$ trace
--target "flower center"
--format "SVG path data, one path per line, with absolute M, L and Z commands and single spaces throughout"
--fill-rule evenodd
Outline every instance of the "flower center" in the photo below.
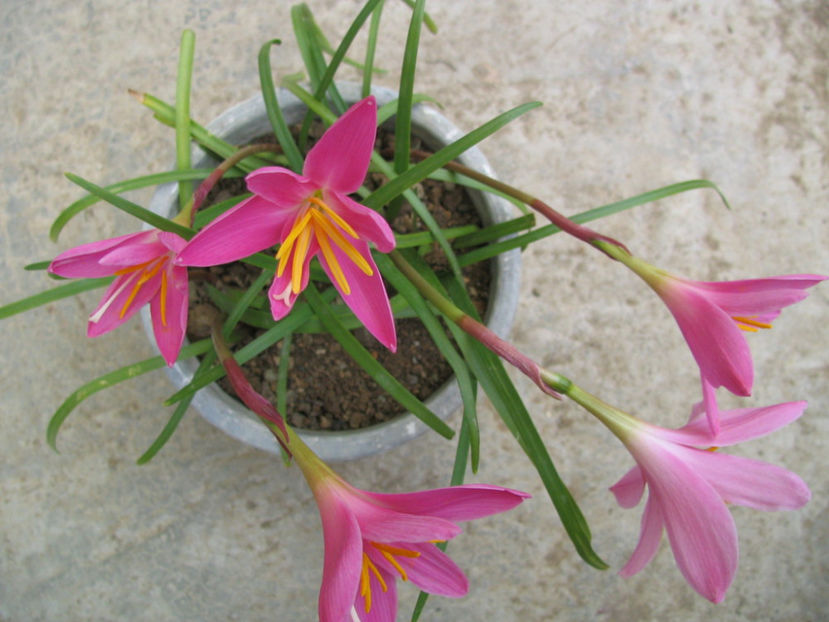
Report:
M 163 326 L 167 326 L 166 314 L 167 276 L 164 267 L 171 255 L 165 254 L 144 263 L 123 268 L 115 272 L 115 276 L 128 276 L 121 284 L 90 318 L 91 322 L 97 322 L 120 294 L 124 292 L 128 287 L 133 286 L 119 313 L 119 318 L 123 318 L 143 285 L 161 271 L 160 300 L 161 321 Z
M 358 235 L 346 221 L 323 201 L 319 191 L 306 199 L 306 205 L 299 211 L 291 229 L 275 256 L 278 261 L 277 276 L 281 277 L 290 262 L 291 266 L 291 290 L 295 295 L 301 291 L 303 270 L 310 244 L 311 237 L 314 236 L 333 276 L 344 295 L 351 294 L 351 289 L 331 244 L 338 248 L 366 275 L 370 276 L 374 273 L 366 260 L 346 237 L 346 235 L 354 239 L 359 239 Z
M 737 324 L 739 329 L 749 332 L 756 332 L 760 329 L 772 329 L 772 324 L 760 322 L 752 318 L 737 316 L 732 316 L 732 318 Z
M 388 591 L 388 586 L 376 566 L 364 551 L 362 557 L 362 567 L 360 583 L 360 595 L 364 597 L 366 614 L 370 612 L 371 606 L 371 575 L 376 578 L 383 592 Z M 407 573 L 395 557 L 396 556 L 414 559 L 420 556 L 420 552 L 375 542 L 367 542 L 376 550 L 395 568 L 404 582 L 408 580 Z

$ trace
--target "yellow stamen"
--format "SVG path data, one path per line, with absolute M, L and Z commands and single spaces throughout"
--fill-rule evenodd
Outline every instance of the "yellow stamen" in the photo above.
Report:
M 281 276 L 283 272 L 292 248 L 296 239 L 304 230 L 311 218 L 311 212 L 309 211 L 296 219 L 289 234 L 280 246 L 275 256 L 275 258 L 280 260 L 279 269 L 277 276 Z
M 403 581 L 407 581 L 408 580 L 406 572 L 395 558 L 395 555 L 403 557 L 416 558 L 420 556 L 419 552 L 392 546 L 387 544 L 372 542 L 371 543 L 392 566 L 398 571 Z
M 771 329 L 773 324 L 760 322 L 754 319 L 745 317 L 736 316 L 732 316 L 732 319 L 736 321 L 740 329 L 750 332 L 757 332 L 757 329 Z
M 383 592 L 387 592 L 388 588 L 386 583 L 375 565 L 365 552 L 362 554 L 363 560 L 361 572 L 360 585 L 360 595 L 364 597 L 365 601 L 366 613 L 369 613 L 371 608 L 371 594 L 370 573 L 374 575 L 377 579 Z
M 355 239 L 359 237 L 352 227 L 338 214 L 334 211 L 323 201 L 319 198 L 313 196 L 308 198 L 308 201 L 320 208 L 333 220 L 347 233 Z
M 167 327 L 166 316 L 166 304 L 167 282 L 166 271 L 162 271 L 161 276 L 160 299 L 160 309 L 162 326 Z
M 302 230 L 296 243 L 296 249 L 294 255 L 292 269 L 292 289 L 293 293 L 298 294 L 301 290 L 301 286 L 304 263 L 309 247 L 310 243 L 311 228 L 305 226 Z
M 151 270 L 146 270 L 138 279 L 122 308 L 119 317 L 123 319 L 130 305 L 136 297 L 142 286 L 158 272 L 164 264 L 166 259 L 166 256 L 152 261 L 159 261 Z M 147 264 L 143 264 L 141 267 L 146 266 L 153 262 L 148 262 Z
M 314 232 L 320 248 L 335 279 L 339 285 L 344 295 L 349 295 L 351 292 L 350 287 L 347 281 L 340 265 L 335 255 L 325 234 L 317 228 Z
M 370 276 L 373 274 L 373 270 L 365 259 L 354 247 L 349 241 L 344 238 L 340 232 L 327 221 L 321 214 L 315 213 L 314 219 L 315 223 L 319 225 L 332 240 L 366 275 Z

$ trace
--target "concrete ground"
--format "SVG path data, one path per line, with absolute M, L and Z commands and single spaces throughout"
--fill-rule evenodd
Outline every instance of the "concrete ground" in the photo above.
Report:
M 716 181 L 734 206 L 729 212 L 712 191 L 696 191 L 607 219 L 599 227 L 654 263 L 696 279 L 726 279 L 800 272 L 828 272 L 827 67 L 829 11 L 823 2 L 699 3 L 519 0 L 435 1 L 428 5 L 442 32 L 423 35 L 416 90 L 435 95 L 459 126 L 469 129 L 526 100 L 545 103 L 481 145 L 500 175 L 569 214 L 682 180 L 704 178 Z M 170 413 L 159 404 L 172 391 L 161 371 L 93 396 L 72 415 L 61 434 L 59 456 L 45 445 L 45 426 L 56 406 L 76 387 L 108 370 L 153 354 L 137 321 L 95 341 L 84 338 L 86 319 L 99 294 L 91 293 L 1 322 L 0 619 L 11 622 L 42 620 L 313 620 L 322 567 L 322 541 L 315 504 L 296 469 L 285 470 L 278 458 L 239 444 L 189 412 L 169 446 L 147 467 L 134 464 Z M 535 473 L 484 399 L 480 408 L 484 460 L 474 479 L 529 490 L 535 497 L 511 513 L 470 524 L 449 551 L 471 579 L 471 595 L 458 601 L 431 598 L 423 620 L 631 620 L 820 620 L 826 617 L 829 484 L 826 455 L 829 359 L 826 343 L 828 285 L 779 318 L 773 330 L 750 338 L 758 372 L 754 396 L 738 403 L 756 405 L 799 399 L 811 402 L 805 417 L 776 434 L 733 451 L 794 469 L 810 484 L 814 498 L 802 511 L 773 513 L 734 508 L 741 544 L 740 569 L 724 603 L 715 606 L 695 594 L 681 578 L 666 541 L 651 565 L 631 580 L 616 575 L 636 544 L 641 509 L 619 509 L 607 489 L 630 465 L 630 457 L 608 432 L 572 404 L 550 400 L 522 377 L 513 376 L 559 468 L 592 526 L 595 547 L 612 568 L 599 573 L 576 556 Z M 71 222 L 56 245 L 47 239 L 50 221 L 81 192 L 61 175 L 68 170 L 101 184 L 167 168 L 173 159 L 173 135 L 125 93 L 129 87 L 172 100 L 181 28 L 193 28 L 197 36 L 192 115 L 205 121 L 258 90 L 256 55 L 263 41 L 280 36 L 285 44 L 271 53 L 277 76 L 299 70 L 286 1 L 252 0 L 242 3 L 6 0 L 0 9 L 2 235 L 3 304 L 47 287 L 43 275 L 22 272 L 23 265 L 81 243 L 130 232 L 134 222 L 101 204 Z M 675 325 L 659 301 L 632 276 L 574 240 L 558 235 L 525 252 L 521 302 L 512 337 L 522 350 L 617 405 L 656 423 L 678 427 L 698 395 L 695 367 Z M 338 467 L 344 476 L 360 487 L 394 492 L 446 484 L 454 447 L 429 434 L 395 451 Z M 379 82 L 395 85 L 408 13 L 402 2 L 387 2 L 379 63 L 390 70 Z M 326 34 L 337 40 L 359 3 L 308 0 Z M 407 619 L 417 592 L 409 585 L 400 588 L 401 619 Z M 130 197 L 146 204 L 149 191 Z

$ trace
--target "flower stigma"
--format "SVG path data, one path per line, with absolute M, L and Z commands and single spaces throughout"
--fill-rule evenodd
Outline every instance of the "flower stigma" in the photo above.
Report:
M 289 233 L 284 240 L 275 256 L 278 261 L 277 276 L 281 277 L 291 262 L 291 291 L 297 295 L 302 289 L 303 266 L 309 249 L 312 236 L 316 239 L 328 267 L 344 295 L 350 295 L 351 289 L 332 247 L 332 241 L 366 276 L 372 276 L 374 272 L 366 260 L 345 236 L 349 236 L 354 239 L 359 239 L 358 234 L 344 219 L 326 204 L 318 191 L 306 199 L 305 205 L 299 212 Z

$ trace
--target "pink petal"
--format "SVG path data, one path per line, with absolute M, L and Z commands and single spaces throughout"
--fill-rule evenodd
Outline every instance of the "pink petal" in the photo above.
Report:
M 615 484 L 610 489 L 620 506 L 627 509 L 635 507 L 639 502 L 644 492 L 645 482 L 641 469 L 638 465 L 633 467 Z
M 359 239 L 350 241 L 359 254 L 363 256 L 372 270 L 372 276 L 365 275 L 336 244 L 332 244 L 332 250 L 352 291 L 347 295 L 343 292 L 331 271 L 324 256 L 320 253 L 319 258 L 323 268 L 344 301 L 371 334 L 392 352 L 396 351 L 396 333 L 394 320 L 389 301 L 380 273 L 365 242 Z
M 322 187 L 348 194 L 356 191 L 363 182 L 367 171 L 375 140 L 377 119 L 377 106 L 374 96 L 369 96 L 351 107 L 328 129 L 308 153 L 304 164 L 303 175 Z
M 399 512 L 433 516 L 457 522 L 471 520 L 510 510 L 530 496 L 526 493 L 500 487 L 482 484 L 471 484 L 445 488 L 398 494 L 377 493 L 364 491 L 363 494 L 369 497 L 377 504 Z
M 389 572 L 384 568 L 378 566 L 378 570 L 383 578 L 387 589 L 383 591 L 382 586 L 373 573 L 369 572 L 371 592 L 371 607 L 369 612 L 365 612 L 365 601 L 358 591 L 354 605 L 361 622 L 392 622 L 396 621 L 397 606 L 396 575 Z
M 321 486 L 314 491 L 322 521 L 324 542 L 325 546 L 323 575 L 319 599 L 319 622 L 342 622 L 348 619 L 348 615 L 357 594 L 362 563 L 362 542 L 356 518 L 331 490 Z
M 682 282 L 667 280 L 668 286 L 658 292 L 670 309 L 700 368 L 703 377 L 715 388 L 721 386 L 738 395 L 750 395 L 753 382 L 753 365 L 747 343 L 735 322 L 723 311 L 703 295 L 688 287 L 678 287 Z
M 143 284 L 121 317 L 121 312 L 130 296 L 135 283 L 141 272 L 139 271 L 117 277 L 108 288 L 99 304 L 90 316 L 87 329 L 87 337 L 97 337 L 114 329 L 130 319 L 137 311 L 151 300 L 159 291 L 161 281 L 160 272 Z
M 142 231 L 78 246 L 61 253 L 53 260 L 48 269 L 51 273 L 68 278 L 94 278 L 112 275 L 118 270 L 119 266 L 102 266 L 99 262 L 100 258 L 123 244 L 139 243 L 143 240 L 154 236 L 157 231 Z
M 798 274 L 766 278 L 719 282 L 702 282 L 686 281 L 691 286 L 705 293 L 706 297 L 721 308 L 728 314 L 733 316 L 769 314 L 777 315 L 780 309 L 804 299 L 808 294 L 804 290 L 813 286 L 827 278 L 826 276 L 811 274 Z
M 629 560 L 619 572 L 621 576 L 628 578 L 639 572 L 651 561 L 658 550 L 663 531 L 664 521 L 659 504 L 651 494 L 647 500 L 641 521 L 640 537 L 636 547 Z
M 186 240 L 177 234 L 171 232 L 159 231 L 158 236 L 159 240 L 167 249 L 175 254 L 179 253 L 187 244 L 187 240 Z
M 150 304 L 151 316 L 155 339 L 161 354 L 168 366 L 172 366 L 178 357 L 185 335 L 187 325 L 189 292 L 187 269 L 182 267 L 169 264 L 165 267 L 167 280 L 166 293 L 166 307 L 164 317 L 166 324 L 162 321 L 161 306 L 162 302 L 161 293 L 152 298 Z
M 100 257 L 99 262 L 103 265 L 119 268 L 134 266 L 146 263 L 168 252 L 167 247 L 161 243 L 157 235 L 150 239 L 140 242 L 134 242 L 120 245 L 112 250 Z
M 457 598 L 466 595 L 469 589 L 468 579 L 460 568 L 453 562 L 449 556 L 441 551 L 432 543 L 415 544 L 406 542 L 396 542 L 391 545 L 421 553 L 419 557 L 415 558 L 396 556 L 396 560 L 405 571 L 409 580 L 420 589 L 431 594 Z M 376 552 L 372 555 L 372 547 L 367 547 L 370 556 L 378 567 L 382 565 L 388 572 L 396 572 L 391 564 Z
M 190 240 L 180 252 L 176 261 L 177 265 L 192 266 L 211 266 L 235 261 L 279 243 L 279 235 L 286 220 L 292 219 L 295 211 L 282 209 L 270 202 L 257 196 L 251 196 L 215 219 Z
M 397 541 L 414 542 L 440 541 L 452 539 L 460 533 L 461 529 L 454 523 L 446 519 L 414 513 L 410 514 L 396 511 L 374 504 L 370 498 L 364 497 L 363 492 L 355 489 L 355 494 L 349 495 L 346 501 L 357 519 L 364 539 L 377 542 L 393 542 Z
M 378 251 L 387 253 L 394 249 L 396 242 L 394 235 L 385 219 L 377 212 L 355 201 L 349 197 L 341 193 L 333 191 L 325 191 L 323 197 L 326 203 L 340 215 L 353 228 L 360 238 L 365 239 L 374 243 Z
M 657 445 L 641 443 L 634 454 L 644 471 L 651 495 L 659 505 L 677 565 L 689 584 L 702 595 L 715 603 L 723 600 L 736 571 L 738 556 L 736 528 L 732 517 L 718 492 L 678 456 Z M 671 447 L 676 451 L 682 447 Z
M 305 199 L 319 189 L 319 186 L 310 180 L 282 167 L 264 167 L 251 172 L 246 178 L 246 183 L 249 190 L 270 202 L 280 209 L 293 209 L 303 203 Z
M 716 389 L 706 380 L 705 376 L 701 376 L 701 385 L 703 397 L 702 403 L 708 426 L 708 432 L 710 436 L 714 437 L 720 432 L 720 410 L 716 398 Z
M 764 462 L 716 452 L 708 452 L 687 448 L 683 453 L 683 458 L 689 466 L 708 481 L 724 500 L 730 503 L 765 510 L 798 509 L 807 503 L 811 496 L 808 486 L 795 474 L 783 468 Z

